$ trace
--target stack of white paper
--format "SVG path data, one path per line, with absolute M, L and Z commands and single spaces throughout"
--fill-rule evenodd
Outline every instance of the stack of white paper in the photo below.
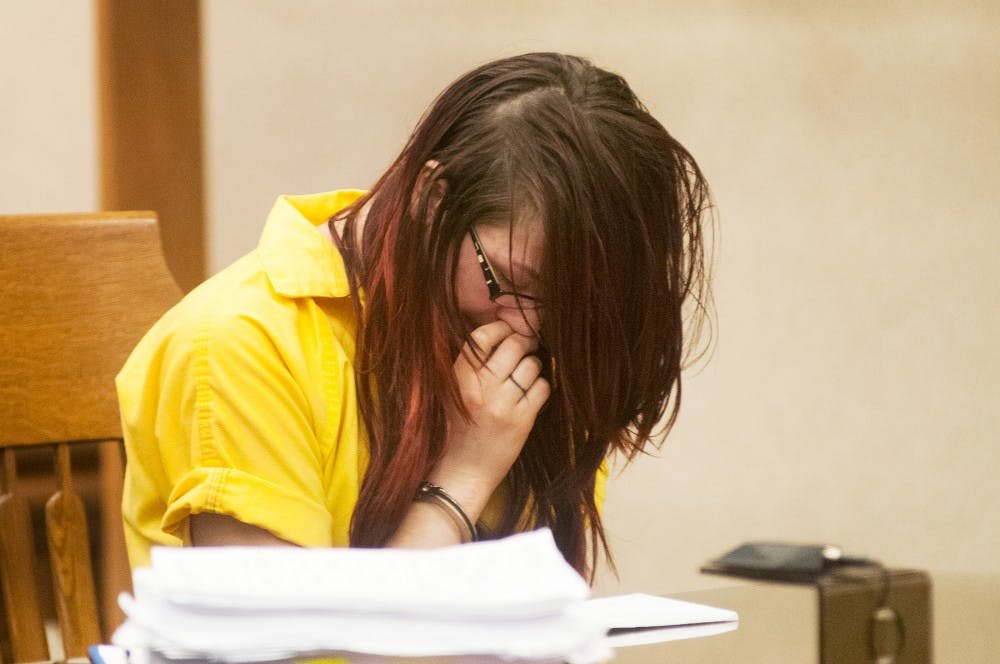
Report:
M 125 594 L 119 599 L 128 619 L 113 637 L 115 644 L 129 649 L 135 662 L 145 655 L 170 659 L 208 659 L 233 662 L 280 660 L 312 654 L 348 653 L 393 657 L 443 657 L 476 655 L 475 661 L 506 660 L 597 662 L 610 656 L 607 634 L 611 628 L 719 623 L 722 630 L 735 628 L 735 613 L 647 596 L 630 596 L 585 602 L 590 588 L 561 556 L 548 529 L 493 541 L 436 549 L 309 549 L 278 547 L 159 548 L 152 551 L 152 566 L 134 571 L 135 598 Z M 665 640 L 683 635 L 679 633 L 646 640 Z
M 437 549 L 309 549 L 274 547 L 154 548 L 151 567 L 134 571 L 134 598 L 124 594 L 119 600 L 128 618 L 113 640 L 133 652 L 150 651 L 171 658 L 207 658 L 228 661 L 258 661 L 287 658 L 309 653 L 349 652 L 396 656 L 492 655 L 502 659 L 596 661 L 609 653 L 602 643 L 605 627 L 572 611 L 590 593 L 586 583 L 562 558 L 548 530 L 541 530 L 494 541 Z

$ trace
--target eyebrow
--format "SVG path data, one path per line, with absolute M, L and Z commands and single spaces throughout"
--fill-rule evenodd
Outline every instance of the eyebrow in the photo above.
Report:
M 528 277 L 534 283 L 530 285 L 536 285 L 540 280 L 540 275 L 536 270 L 511 255 L 510 258 L 511 261 L 510 266 L 511 270 Z M 496 267 L 498 262 L 495 257 L 489 256 L 484 248 L 483 250 L 491 266 L 495 272 L 500 272 L 499 276 L 504 277 L 511 285 L 515 285 L 512 274 L 508 274 Z

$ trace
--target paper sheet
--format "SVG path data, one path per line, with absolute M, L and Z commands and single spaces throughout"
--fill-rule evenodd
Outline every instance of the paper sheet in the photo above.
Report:
M 469 656 L 525 661 L 566 661 L 583 664 L 608 659 L 611 645 L 626 644 L 625 634 L 607 632 L 623 628 L 654 628 L 628 637 L 643 643 L 695 636 L 700 631 L 735 629 L 735 612 L 642 594 L 585 601 L 590 588 L 564 560 L 548 530 L 540 530 L 494 541 L 428 550 L 358 549 L 307 549 L 270 547 L 154 548 L 151 568 L 135 570 L 135 598 L 124 594 L 119 601 L 128 618 L 113 641 L 138 653 L 156 653 L 160 659 L 212 659 L 231 662 L 270 661 L 318 653 L 348 652 L 390 657 Z
M 349 610 L 353 612 L 388 612 L 449 617 L 526 617 L 542 615 L 589 596 L 588 584 L 563 560 L 548 530 L 538 530 L 498 540 L 436 549 L 311 549 L 280 547 L 153 548 L 151 570 L 136 570 L 136 595 L 147 592 L 178 605 L 239 611 L 266 608 Z
M 604 625 L 608 629 L 666 627 L 737 621 L 739 616 L 735 611 L 673 599 L 645 594 L 637 593 L 588 600 L 574 610 L 581 616 Z

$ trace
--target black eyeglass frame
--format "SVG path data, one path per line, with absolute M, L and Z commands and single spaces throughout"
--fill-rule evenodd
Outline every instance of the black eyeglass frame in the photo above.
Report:
M 475 228 L 470 226 L 469 233 L 472 242 L 489 291 L 489 300 L 505 308 L 526 309 L 537 309 L 543 307 L 543 302 L 537 297 L 513 291 L 506 291 L 502 289 L 497 279 L 496 274 L 483 250 Z

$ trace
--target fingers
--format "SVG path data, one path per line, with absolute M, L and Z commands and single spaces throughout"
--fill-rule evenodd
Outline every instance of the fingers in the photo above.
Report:
M 498 320 L 488 324 L 478 327 L 470 333 L 466 346 L 472 351 L 474 357 L 478 358 L 482 364 L 487 360 L 497 346 L 505 339 L 513 333 L 513 329 L 504 321 Z
M 539 377 L 534 382 L 523 397 L 524 401 L 537 411 L 548 399 L 551 393 L 551 387 L 549 383 L 546 379 Z
M 535 352 L 538 348 L 538 338 L 523 335 L 515 332 L 508 323 L 498 320 L 475 329 L 470 335 L 469 340 L 462 349 L 460 360 L 464 360 L 472 369 L 477 371 L 484 366 L 492 373 L 502 379 L 511 374 L 523 357 Z
M 521 394 L 520 398 L 526 398 L 530 390 L 540 375 L 542 367 L 541 362 L 537 357 L 530 355 L 523 358 L 507 378 L 507 381 L 518 390 Z
M 549 384 L 541 377 L 542 363 L 533 353 L 537 351 L 539 344 L 537 338 L 519 334 L 505 321 L 496 321 L 473 330 L 456 363 L 455 369 L 467 406 L 477 403 L 484 406 L 507 407 L 525 404 L 535 411 L 547 400 L 551 390 Z
M 536 338 L 514 333 L 505 338 L 495 350 L 486 363 L 487 368 L 495 374 L 501 377 L 505 377 L 511 375 L 525 357 L 530 355 L 538 349 L 538 342 Z

